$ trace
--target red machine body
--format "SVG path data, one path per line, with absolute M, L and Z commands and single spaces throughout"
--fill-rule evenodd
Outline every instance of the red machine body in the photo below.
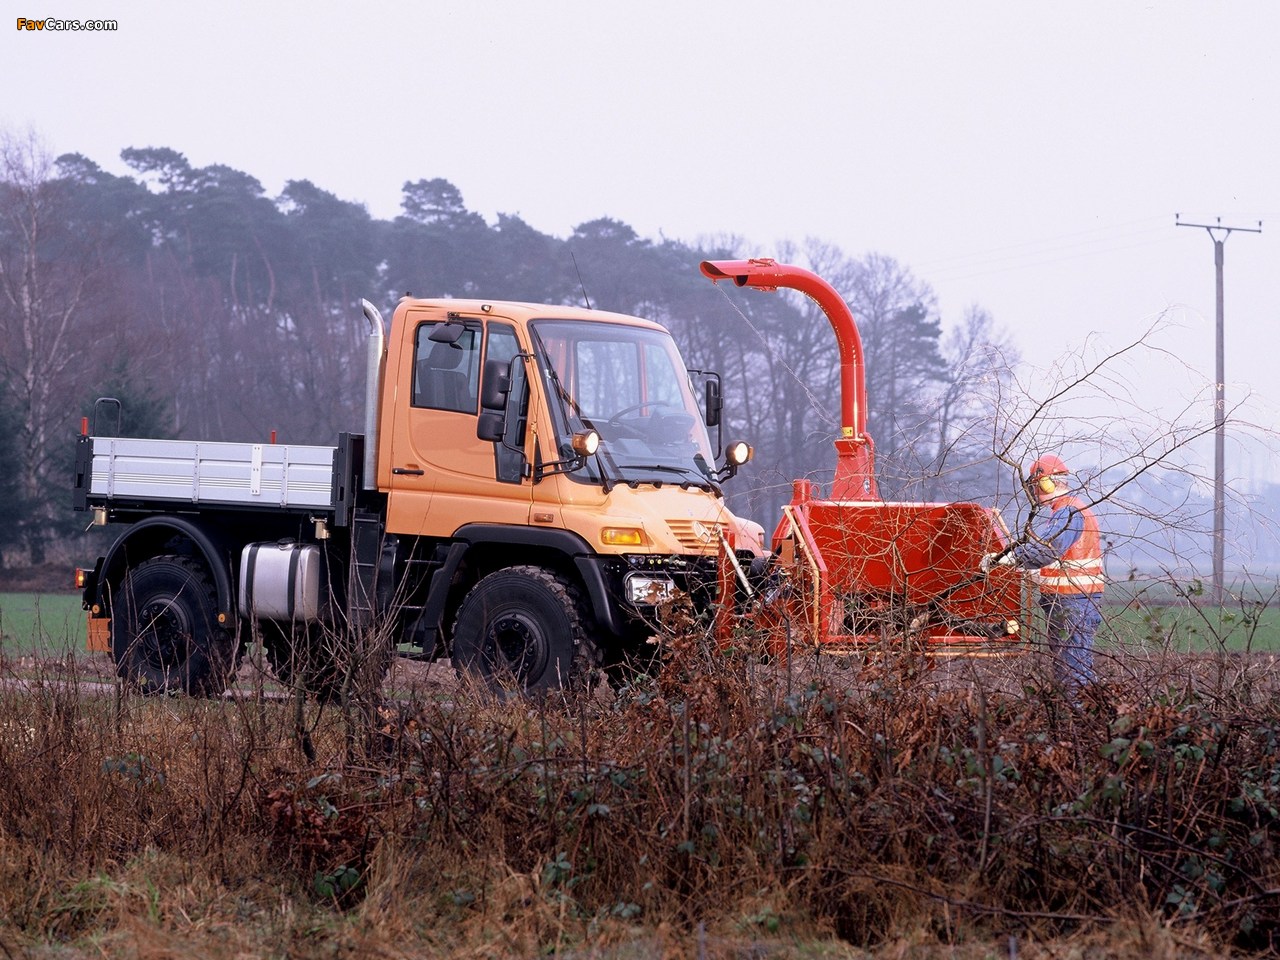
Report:
M 1015 568 L 1000 565 L 983 575 L 979 566 L 983 554 L 1004 550 L 1011 538 L 998 512 L 974 503 L 918 503 L 881 501 L 874 476 L 874 443 L 866 431 L 865 367 L 861 340 L 851 310 L 831 285 L 808 270 L 767 259 L 702 262 L 701 272 L 714 282 L 731 279 L 735 284 L 764 290 L 797 289 L 815 299 L 836 332 L 841 375 L 841 432 L 835 440 L 837 464 L 829 498 L 822 498 L 812 481 L 798 479 L 773 536 L 774 586 L 765 590 L 756 617 L 773 629 L 770 644 L 782 648 L 791 643 L 863 645 L 896 640 L 922 639 L 932 650 L 971 652 L 1013 648 L 1021 633 L 1025 573 Z

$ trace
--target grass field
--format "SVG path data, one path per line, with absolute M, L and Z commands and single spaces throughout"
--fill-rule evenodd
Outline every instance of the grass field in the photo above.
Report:
M 85 650 L 86 624 L 79 593 L 0 593 L 0 636 L 4 653 L 14 656 L 49 653 L 56 655 Z
M 1179 605 L 1136 609 L 1110 606 L 1104 613 L 1104 625 L 1099 632 L 1100 642 L 1122 646 L 1181 653 L 1243 652 L 1280 653 L 1280 609 L 1270 608 L 1247 610 Z
M 816 657 L 803 674 L 724 654 L 694 624 L 665 636 L 663 671 L 608 698 L 591 691 L 529 703 L 464 683 L 447 699 L 412 691 L 401 704 L 319 704 L 277 697 L 212 700 L 83 694 L 79 663 L 36 662 L 39 683 L 1 674 L 0 714 L 0 949 L 6 957 L 385 957 L 526 958 L 551 955 L 610 960 L 850 960 L 1104 957 L 1125 960 L 1275 956 L 1280 943 L 1275 847 L 1280 811 L 1280 702 L 1262 660 L 1248 657 L 1227 677 L 1202 657 L 1143 656 L 1074 703 L 1047 685 L 1039 656 L 954 664 L 946 678 L 913 655 L 879 657 L 859 667 Z M 72 635 L 65 606 L 41 602 L 30 628 L 43 644 Z M 11 627 L 33 605 L 0 594 Z

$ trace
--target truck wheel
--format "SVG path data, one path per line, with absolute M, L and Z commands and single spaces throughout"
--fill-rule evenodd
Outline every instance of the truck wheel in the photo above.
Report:
M 181 556 L 159 556 L 128 571 L 114 600 L 110 622 L 111 650 L 119 676 L 150 695 L 179 692 L 203 696 L 218 696 L 225 690 L 236 665 L 236 639 L 217 623 L 217 594 L 203 567 L 195 561 Z
M 528 693 L 542 693 L 583 679 L 599 663 L 600 657 L 586 625 L 590 622 L 581 593 L 572 582 L 549 570 L 534 566 L 517 566 L 497 571 L 481 579 L 464 599 L 454 624 L 452 656 L 456 670 L 481 676 L 497 689 L 516 689 Z
M 265 621 L 260 624 L 267 657 L 278 680 L 290 688 L 296 683 L 321 702 L 332 703 L 340 699 L 345 684 L 350 695 L 373 691 L 380 686 L 391 666 L 391 644 L 374 631 L 371 648 L 360 653 L 340 628 L 327 628 L 317 623 L 299 624 Z M 351 681 L 347 684 L 347 676 L 353 666 Z M 360 656 L 359 664 L 352 661 L 354 656 Z

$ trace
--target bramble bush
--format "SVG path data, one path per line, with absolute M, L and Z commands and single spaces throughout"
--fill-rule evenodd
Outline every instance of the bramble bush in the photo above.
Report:
M 852 947 L 874 948 L 906 938 L 938 944 L 1053 941 L 1113 930 L 1158 930 L 1207 949 L 1274 950 L 1280 928 L 1280 879 L 1275 848 L 1280 820 L 1280 703 L 1265 673 L 1225 686 L 1213 658 L 1113 668 L 1075 704 L 1051 685 L 1037 657 L 941 665 L 902 649 L 771 664 L 721 653 L 689 624 L 666 637 L 663 670 L 609 692 L 587 691 L 535 701 L 505 700 L 463 683 L 412 689 L 404 699 L 349 713 L 342 704 L 306 705 L 311 761 L 298 746 L 293 705 L 264 699 L 208 701 L 85 696 L 66 671 L 0 693 L 0 909 L 23 942 L 122 935 L 144 917 L 158 931 L 220 930 L 235 943 L 256 929 L 257 948 L 354 937 L 455 951 L 525 953 L 697 932 L 716 943 L 833 937 Z

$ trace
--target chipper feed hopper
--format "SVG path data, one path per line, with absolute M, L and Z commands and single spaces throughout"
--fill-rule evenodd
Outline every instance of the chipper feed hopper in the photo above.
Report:
M 815 299 L 837 334 L 841 380 L 840 434 L 835 440 L 837 463 L 829 497 L 822 498 L 816 485 L 806 479 L 793 482 L 793 496 L 773 534 L 771 555 L 759 594 L 754 617 L 770 629 L 770 644 L 782 652 L 790 644 L 862 646 L 903 641 L 921 641 L 930 651 L 976 653 L 1015 649 L 1022 621 L 1024 574 L 1015 568 L 996 565 L 988 575 L 979 572 L 982 555 L 1007 548 L 1010 536 L 998 512 L 974 503 L 883 502 L 878 493 L 874 470 L 874 445 L 866 430 L 866 393 L 864 359 L 860 335 L 849 307 L 830 284 L 806 269 L 765 259 L 702 262 L 700 271 L 710 279 L 763 290 L 796 289 Z

